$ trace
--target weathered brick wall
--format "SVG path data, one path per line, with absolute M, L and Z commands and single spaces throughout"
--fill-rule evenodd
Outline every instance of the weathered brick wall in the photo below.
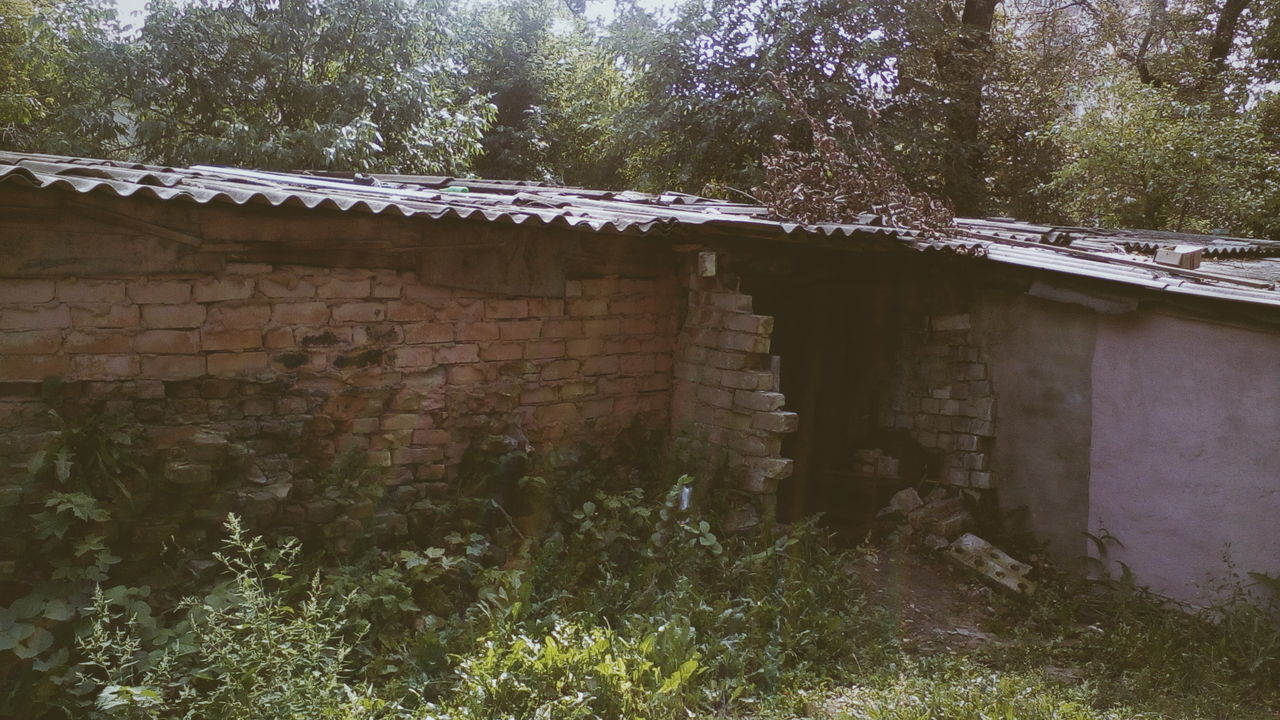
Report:
M 708 458 L 721 462 L 738 489 L 757 497 L 758 502 L 743 505 L 733 523 L 741 527 L 754 524 L 764 515 L 771 515 L 778 483 L 790 475 L 793 461 L 781 456 L 782 436 L 797 429 L 797 414 L 782 409 L 786 399 L 778 390 L 778 359 L 769 353 L 774 318 L 752 313 L 752 297 L 726 285 L 721 277 L 699 277 L 692 269 L 692 260 L 686 270 L 688 303 L 676 343 L 671 411 L 673 430 L 708 448 Z
M 970 315 L 962 312 L 926 314 L 915 327 L 906 328 L 897 375 L 891 389 L 890 407 L 883 411 L 880 420 L 884 426 L 908 431 L 914 440 L 939 457 L 938 480 L 955 486 L 985 489 L 993 486 L 989 455 L 994 438 L 994 397 L 987 365 L 971 335 Z
M 677 280 L 569 279 L 563 299 L 504 297 L 425 285 L 413 273 L 241 263 L 217 275 L 95 278 L 0 278 L 0 457 L 9 483 L 48 436 L 48 411 L 38 398 L 41 379 L 59 375 L 77 407 L 102 404 L 110 414 L 137 420 L 147 428 L 149 449 L 170 453 L 166 477 L 186 498 L 207 496 L 215 485 L 235 495 L 243 512 L 284 528 L 329 523 L 345 513 L 318 480 L 336 453 L 352 448 L 365 451 L 387 487 L 372 512 L 380 513 L 379 527 L 396 534 L 410 531 L 418 501 L 447 491 L 451 472 L 477 432 L 523 436 L 535 446 L 602 438 L 637 419 L 658 425 L 667 419 L 678 291 Z

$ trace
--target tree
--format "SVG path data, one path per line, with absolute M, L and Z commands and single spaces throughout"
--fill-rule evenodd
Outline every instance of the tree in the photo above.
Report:
M 939 14 L 950 35 L 933 54 L 938 80 L 946 96 L 945 115 L 946 137 L 942 160 L 943 192 L 953 203 L 958 214 L 977 215 L 985 208 L 986 195 L 982 173 L 984 151 L 980 122 L 983 106 L 983 98 L 992 51 L 992 30 L 999 0 L 965 0 L 958 11 L 952 2 L 941 3 Z
M 628 84 L 610 54 L 600 46 L 589 24 L 567 8 L 563 0 L 507 0 L 464 8 L 457 18 L 456 39 L 464 83 L 497 106 L 494 121 L 481 140 L 482 151 L 471 167 L 481 177 L 530 179 L 605 187 L 620 185 L 623 157 L 610 141 L 614 116 L 629 100 Z
M 271 169 L 321 168 L 397 172 L 455 172 L 479 150 L 478 140 L 490 113 L 483 101 L 463 95 L 443 80 L 450 69 L 445 43 L 446 0 L 156 0 L 136 43 L 136 57 L 125 73 L 136 144 L 146 158 L 170 164 L 219 163 Z
M 904 31 L 909 4 L 882 0 L 815 0 L 803 4 L 789 1 L 690 0 L 677 8 L 674 17 L 664 20 L 635 5 L 625 6 L 610 28 L 606 42 L 617 51 L 634 84 L 637 101 L 619 114 L 617 133 L 630 151 L 625 174 L 633 186 L 648 190 L 675 189 L 697 192 L 709 183 L 747 189 L 762 180 L 759 159 L 772 150 L 774 135 L 783 134 L 803 141 L 809 128 L 788 112 L 785 101 L 771 86 L 768 76 L 785 78 L 791 86 L 808 95 L 816 107 L 833 110 L 864 127 L 870 122 L 868 112 L 908 39 Z
M 1117 227 L 1137 227 L 1199 232 L 1247 232 L 1277 192 L 1275 176 L 1280 168 L 1280 156 L 1266 141 L 1255 117 L 1217 112 L 1212 105 L 1182 101 L 1174 89 L 1125 80 L 1104 88 L 1081 115 L 1062 121 L 1054 131 L 1068 149 L 1067 160 L 1049 186 L 1068 215 L 1082 222 Z
M 75 3 L 57 3 L 46 0 L 0 0 L 0 146 L 20 150 L 106 156 L 120 148 L 126 129 L 120 113 L 122 99 L 112 71 L 125 61 L 127 50 L 119 41 L 114 9 L 104 0 L 87 0 Z

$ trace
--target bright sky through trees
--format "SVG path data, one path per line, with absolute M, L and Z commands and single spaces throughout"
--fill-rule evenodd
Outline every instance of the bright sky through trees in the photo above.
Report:
M 116 0 L 117 12 L 122 23 L 136 26 L 141 23 L 142 19 L 145 15 L 147 0 Z M 614 9 L 614 0 L 589 0 L 587 4 L 587 16 L 595 20 L 602 20 L 612 17 Z M 676 4 L 676 0 L 642 0 L 641 6 L 651 10 L 667 9 L 672 7 Z

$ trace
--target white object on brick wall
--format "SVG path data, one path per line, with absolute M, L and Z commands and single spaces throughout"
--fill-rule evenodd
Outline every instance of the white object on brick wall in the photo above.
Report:
M 699 276 L 704 278 L 715 277 L 717 273 L 717 262 L 716 253 L 711 251 L 703 251 L 698 253 L 698 272 Z

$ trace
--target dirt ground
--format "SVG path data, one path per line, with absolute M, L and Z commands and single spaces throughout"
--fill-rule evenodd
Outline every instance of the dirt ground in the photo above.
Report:
M 981 583 L 972 572 L 960 567 L 940 554 L 928 554 L 916 548 L 898 548 L 889 543 L 868 552 L 857 570 L 870 593 L 869 601 L 889 610 L 895 617 L 905 649 L 922 654 L 944 651 L 970 651 L 998 644 L 1000 637 L 982 629 L 986 621 L 994 618 L 996 611 L 991 602 L 994 590 Z

